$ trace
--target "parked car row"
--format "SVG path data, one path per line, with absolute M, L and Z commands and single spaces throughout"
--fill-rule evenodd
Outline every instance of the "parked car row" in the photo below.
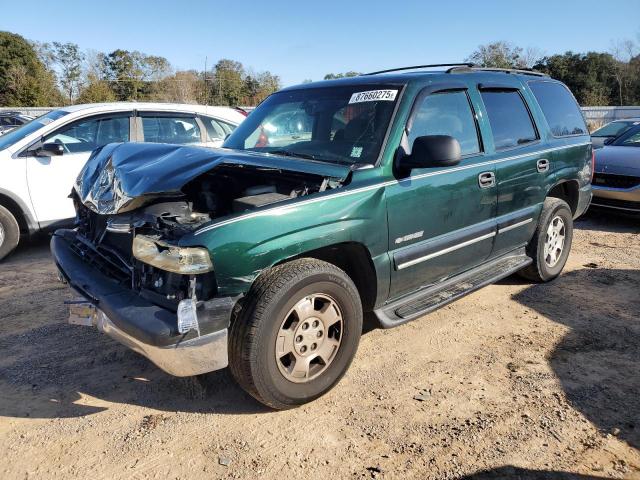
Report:
M 16 111 L 0 111 L 0 136 L 12 130 L 17 127 L 21 126 L 29 122 L 35 118 Z
M 72 223 L 75 213 L 73 203 L 69 195 L 77 176 L 91 154 L 97 148 L 108 143 L 133 142 L 150 142 L 217 147 L 245 119 L 246 115 L 231 108 L 152 103 L 108 103 L 104 104 L 76 105 L 54 110 L 11 131 L 0 136 L 0 260 L 18 244 L 20 234 L 30 234 Z

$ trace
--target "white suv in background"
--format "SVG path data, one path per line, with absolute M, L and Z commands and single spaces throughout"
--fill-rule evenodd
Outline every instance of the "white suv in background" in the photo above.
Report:
M 69 196 L 76 177 L 94 149 L 104 144 L 116 142 L 149 142 L 196 145 L 216 147 L 244 120 L 245 115 L 232 108 L 189 105 L 126 102 L 118 103 L 76 105 L 54 110 L 0 137 L 0 260 L 16 247 L 21 234 L 29 234 L 71 223 L 75 213 L 72 201 Z

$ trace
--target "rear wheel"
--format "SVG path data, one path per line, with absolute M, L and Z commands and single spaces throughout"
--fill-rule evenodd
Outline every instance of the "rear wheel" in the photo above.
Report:
M 232 373 L 240 385 L 259 401 L 275 409 L 285 409 L 314 400 L 332 388 L 346 372 L 356 352 L 362 328 L 362 307 L 357 289 L 345 272 L 331 264 L 313 259 L 300 259 L 273 268 L 266 272 L 256 281 L 231 328 L 230 339 L 230 366 Z
M 519 272 L 524 277 L 532 281 L 541 282 L 549 281 L 557 277 L 564 267 L 570 251 L 573 233 L 573 222 L 572 213 L 567 203 L 560 199 L 550 197 L 545 200 L 537 228 L 530 243 L 527 247 L 527 253 L 533 259 L 533 263 Z
M 0 260 L 7 256 L 18 244 L 20 234 L 18 222 L 8 209 L 0 205 Z

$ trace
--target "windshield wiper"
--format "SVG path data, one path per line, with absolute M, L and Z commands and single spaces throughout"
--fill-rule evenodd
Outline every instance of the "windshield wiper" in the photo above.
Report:
M 278 149 L 276 150 L 268 151 L 267 153 L 271 154 L 284 156 L 291 157 L 296 157 L 313 160 L 317 160 L 317 157 L 311 154 L 295 152 L 283 149 Z

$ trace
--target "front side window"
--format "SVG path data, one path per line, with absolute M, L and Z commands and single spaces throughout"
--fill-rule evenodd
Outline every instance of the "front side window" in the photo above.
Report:
M 100 146 L 110 143 L 129 142 L 129 116 L 120 116 L 122 117 L 98 118 L 90 119 L 79 121 L 63 127 L 50 134 L 44 139 L 44 143 L 57 143 L 63 145 L 66 153 L 75 153 L 90 152 Z
M 183 144 L 201 143 L 201 138 L 200 129 L 194 117 L 178 116 L 174 117 L 168 116 L 142 116 L 142 123 L 145 142 Z
M 455 138 L 460 143 L 462 156 L 481 152 L 476 124 L 466 91 L 457 91 L 432 94 L 425 97 L 421 102 L 416 111 L 408 137 L 409 145 L 413 145 L 415 138 L 427 135 L 447 135 Z
M 300 89 L 279 92 L 266 99 L 231 135 L 224 144 L 225 148 L 256 151 L 343 164 L 376 163 L 401 87 L 386 85 L 352 85 L 336 87 Z
M 576 102 L 570 92 L 565 86 L 559 83 L 547 81 L 536 81 L 534 82 L 529 82 L 529 86 L 534 94 L 550 127 L 552 134 L 556 137 L 587 134 L 587 128 L 581 112 Z
M 488 115 L 496 150 L 502 150 L 527 144 L 538 139 L 537 134 L 524 100 L 517 90 L 481 90 L 482 99 Z
M 236 126 L 220 120 L 210 117 L 202 116 L 201 119 L 205 126 L 210 141 L 224 140 L 236 127 Z

